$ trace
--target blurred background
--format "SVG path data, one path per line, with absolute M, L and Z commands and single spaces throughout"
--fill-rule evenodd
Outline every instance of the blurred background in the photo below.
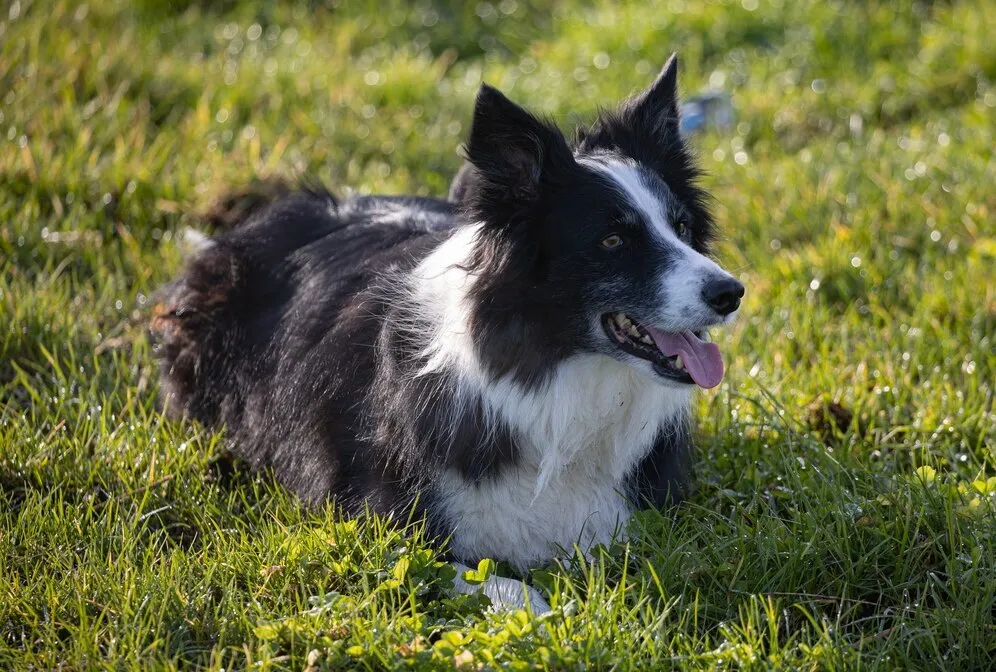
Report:
M 269 505 L 217 491 L 203 456 L 221 451 L 216 439 L 162 423 L 154 408 L 156 367 L 143 327 L 156 288 L 182 267 L 177 233 L 185 226 L 205 227 L 202 217 L 224 192 L 261 180 L 316 176 L 341 196 L 353 191 L 444 195 L 460 161 L 475 92 L 483 80 L 569 129 L 648 84 L 671 52 L 679 52 L 681 94 L 723 113 L 698 124 L 690 107 L 686 122 L 722 234 L 719 259 L 749 287 L 740 322 L 719 336 L 730 373 L 720 390 L 703 396 L 699 504 L 712 513 L 750 508 L 753 519 L 733 512 L 702 552 L 673 572 L 675 591 L 700 590 L 711 628 L 738 614 L 729 589 L 858 593 L 885 616 L 856 625 L 863 647 L 892 646 L 873 632 L 906 610 L 928 567 L 971 587 L 972 610 L 918 615 L 936 650 L 974 658 L 992 631 L 993 557 L 996 437 L 992 382 L 996 373 L 996 161 L 996 5 L 990 0 L 919 1 L 767 0 L 562 0 L 246 2 L 6 0 L 0 3 L 0 485 L 8 506 L 0 533 L 0 557 L 27 557 L 70 568 L 79 535 L 111 545 L 140 529 L 175 554 L 162 608 L 183 630 L 188 642 L 240 641 L 252 631 L 252 615 L 191 625 L 201 561 L 178 561 L 191 539 L 212 539 L 211 530 L 267 525 Z M 111 572 L 98 562 L 86 591 L 60 575 L 18 575 L 7 592 L 21 601 L 0 622 L 9 642 L 39 603 L 71 612 L 66 632 L 38 627 L 50 641 L 104 641 L 72 614 L 93 612 L 93 594 L 145 614 L 128 585 L 160 579 Z M 889 527 L 906 518 L 886 492 L 916 492 L 912 479 L 935 474 L 952 488 L 953 505 L 931 509 L 926 536 Z M 762 519 L 773 530 L 791 518 L 800 527 L 756 539 L 782 539 L 799 570 L 764 574 L 789 556 L 746 540 L 740 567 L 717 550 L 752 536 L 735 526 Z M 88 512 L 86 520 L 52 520 L 53 502 Z M 257 551 L 245 547 L 244 583 L 258 582 Z M 162 566 L 128 545 L 124 565 Z M 814 572 L 809 541 L 819 538 L 824 573 Z M 191 601 L 172 607 L 173 586 Z M 136 633 L 133 651 L 152 645 Z M 688 544 L 708 533 L 691 528 Z M 259 610 L 288 608 L 265 600 Z

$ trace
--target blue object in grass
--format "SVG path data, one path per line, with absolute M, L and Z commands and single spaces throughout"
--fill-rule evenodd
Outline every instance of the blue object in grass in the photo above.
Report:
M 722 92 L 705 92 L 688 98 L 682 105 L 680 124 L 680 132 L 686 135 L 707 130 L 717 130 L 722 131 L 729 130 L 734 124 L 734 111 L 729 95 Z

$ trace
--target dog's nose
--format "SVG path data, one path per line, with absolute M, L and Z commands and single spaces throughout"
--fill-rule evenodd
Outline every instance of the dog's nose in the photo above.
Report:
M 738 309 L 745 290 L 744 285 L 732 278 L 721 278 L 708 281 L 702 289 L 702 300 L 721 315 L 727 315 Z

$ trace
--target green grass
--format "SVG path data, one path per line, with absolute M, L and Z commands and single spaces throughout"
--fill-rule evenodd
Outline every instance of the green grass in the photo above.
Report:
M 996 652 L 996 347 L 996 124 L 996 12 L 990 0 L 908 3 L 768 2 L 590 1 L 271 3 L 263 10 L 232 2 L 91 2 L 16 0 L 0 9 L 0 668 L 390 668 L 695 669 L 987 669 Z M 644 512 L 633 522 L 630 545 L 605 550 L 595 561 L 536 572 L 556 608 L 552 615 L 491 614 L 479 598 L 447 598 L 445 568 L 416 532 L 305 511 L 267 478 L 229 467 L 221 437 L 163 419 L 155 410 L 156 368 L 142 327 L 153 290 L 181 267 L 175 234 L 222 192 L 257 177 L 315 174 L 337 190 L 443 194 L 456 168 L 475 90 L 482 78 L 567 126 L 646 84 L 671 50 L 681 51 L 683 92 L 718 86 L 731 93 L 739 115 L 734 130 L 695 137 L 724 237 L 719 256 L 749 287 L 742 320 L 720 338 L 730 373 L 722 387 L 701 397 L 697 494 L 675 513 Z

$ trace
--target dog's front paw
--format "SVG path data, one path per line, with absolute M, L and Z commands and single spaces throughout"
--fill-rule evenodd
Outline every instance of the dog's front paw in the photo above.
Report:
M 454 563 L 454 567 L 457 571 L 457 576 L 454 580 L 454 591 L 461 594 L 471 594 L 477 592 L 483 592 L 491 601 L 493 610 L 527 609 L 536 615 L 548 614 L 551 610 L 548 603 L 539 591 L 519 580 L 492 575 L 479 584 L 472 584 L 463 579 L 463 574 L 470 568 L 458 563 Z
M 527 609 L 536 615 L 542 615 L 551 611 L 549 604 L 539 591 L 521 581 L 514 579 L 492 576 L 482 586 L 482 590 L 491 600 L 493 610 Z
M 528 601 L 528 605 L 523 605 L 523 609 L 527 606 L 532 613 L 537 616 L 546 614 L 552 611 L 550 605 L 537 589 L 527 585 L 521 584 L 524 589 L 525 596 Z

